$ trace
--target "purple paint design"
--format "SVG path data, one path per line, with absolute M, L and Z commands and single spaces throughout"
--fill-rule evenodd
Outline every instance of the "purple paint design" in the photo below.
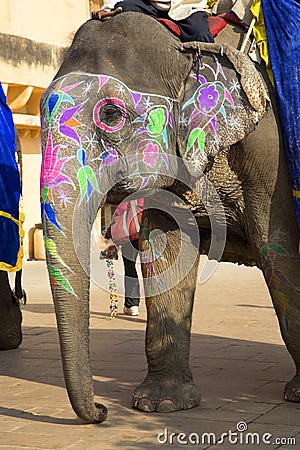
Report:
M 167 154 L 163 152 L 162 155 L 162 159 L 165 164 L 168 169 L 169 167 L 169 161 L 168 156 Z
M 118 159 L 118 153 L 113 149 L 109 149 L 109 150 L 101 155 L 101 166 L 107 165 L 111 165 L 115 163 Z
M 149 177 L 145 177 L 144 179 L 143 177 L 143 180 L 141 184 L 140 189 L 144 188 L 148 183 L 149 181 Z
M 114 164 L 119 158 L 119 156 L 116 150 L 110 147 L 102 140 L 102 144 L 106 150 L 106 151 L 101 154 L 100 156 L 101 160 L 100 165 L 100 171 L 103 166 L 108 166 Z
M 61 125 L 59 128 L 60 133 L 76 141 L 79 145 L 81 144 L 80 139 L 76 131 L 69 127 L 64 125 Z
M 213 130 L 216 135 L 217 131 L 217 120 L 215 115 L 211 120 L 210 122 L 212 126 Z
M 171 114 L 168 114 L 168 118 L 167 122 L 169 126 L 170 125 L 171 128 L 174 129 L 174 125 L 173 120 Z
M 73 117 L 77 112 L 82 107 L 83 103 L 80 104 L 74 107 L 64 111 L 61 116 L 59 122 L 59 129 L 60 133 L 74 140 L 80 145 L 81 145 L 81 141 L 79 136 L 75 130 L 73 128 L 78 126 L 82 124 Z
M 219 94 L 214 84 L 211 84 L 211 85 L 207 87 L 203 87 L 200 91 L 198 96 L 197 99 L 200 108 L 204 113 L 208 113 L 212 111 L 216 106 L 219 98 Z
M 201 75 L 198 76 L 198 80 L 197 80 L 197 76 L 198 75 L 194 74 L 191 76 L 194 78 L 201 84 L 203 84 L 207 83 L 207 81 L 205 77 Z
M 135 108 L 136 108 L 138 104 L 139 104 L 142 98 L 142 94 L 134 91 L 130 91 L 132 99 L 133 99 L 134 104 Z
M 64 124 L 74 116 L 78 110 L 82 107 L 83 103 L 80 104 L 72 108 L 65 110 L 62 114 L 60 118 L 59 122 L 61 125 Z
M 141 134 L 146 132 L 146 128 L 144 127 L 142 127 L 138 129 L 134 134 L 136 136 L 140 135 Z
M 121 130 L 127 121 L 132 125 L 132 132 L 128 138 L 128 148 L 132 150 L 132 157 L 129 162 L 132 166 L 135 179 L 139 179 L 141 187 L 147 186 L 150 181 L 155 181 L 157 177 L 157 172 L 155 168 L 162 164 L 169 168 L 169 160 L 167 154 L 169 132 L 174 129 L 174 120 L 172 116 L 172 99 L 162 97 L 130 90 L 123 82 L 106 75 L 88 75 L 86 80 L 66 86 L 61 88 L 68 78 L 63 79 L 56 86 L 56 90 L 53 95 L 48 113 L 48 123 L 55 113 L 58 117 L 58 122 L 57 126 L 59 133 L 67 138 L 66 148 L 71 148 L 73 140 L 78 146 L 76 163 L 81 165 L 77 172 L 77 178 L 80 170 L 87 167 L 86 165 L 89 158 L 98 159 L 100 171 L 102 167 L 112 165 L 120 158 L 117 150 L 108 145 L 108 135 L 101 135 L 100 143 L 104 151 L 99 155 L 96 142 L 98 138 L 95 134 L 96 127 L 107 133 L 115 133 Z M 93 109 L 93 123 L 89 125 L 80 121 L 83 104 L 90 101 L 94 94 L 99 100 Z M 110 123 L 109 116 L 101 109 L 112 104 L 116 110 L 114 120 Z M 136 118 L 133 121 L 127 111 L 125 100 L 129 96 L 132 101 L 131 105 Z M 56 177 L 56 183 L 67 183 L 69 179 L 63 173 Z M 87 183 L 87 194 L 91 194 L 95 187 L 92 177 Z M 112 136 L 120 145 L 124 135 Z M 68 161 L 63 159 L 56 166 L 56 170 L 60 170 L 60 165 Z M 115 96 L 107 98 L 107 91 L 115 92 Z M 70 107 L 63 106 L 63 101 L 71 103 Z M 89 99 L 85 98 L 88 91 L 90 94 Z M 98 83 L 93 84 L 92 79 L 96 79 Z M 76 94 L 71 92 L 77 87 Z M 150 134 L 152 139 L 148 141 Z M 105 90 L 101 90 L 105 85 Z

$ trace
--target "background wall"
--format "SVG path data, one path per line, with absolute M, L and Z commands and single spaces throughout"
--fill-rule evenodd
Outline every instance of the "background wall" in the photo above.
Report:
M 23 155 L 23 190 L 25 217 L 25 257 L 29 256 L 28 243 L 29 245 L 28 231 L 37 223 L 41 223 L 39 193 L 39 182 L 41 158 L 39 104 L 42 93 L 49 84 L 57 71 L 64 52 L 71 42 L 74 34 L 81 24 L 90 18 L 90 11 L 99 9 L 102 2 L 98 0 L 0 0 L 0 80 L 7 96 L 7 100 L 12 110 L 16 127 L 20 137 Z

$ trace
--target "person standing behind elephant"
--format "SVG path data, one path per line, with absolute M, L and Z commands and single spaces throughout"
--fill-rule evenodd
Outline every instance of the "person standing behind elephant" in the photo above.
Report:
M 114 14 L 120 7 L 120 12 L 126 12 L 131 11 L 143 13 L 151 16 L 156 19 L 167 19 L 171 20 L 177 24 L 180 30 L 181 34 L 180 38 L 182 42 L 196 41 L 209 42 L 215 42 L 209 28 L 208 19 L 207 0 L 202 0 L 198 1 L 192 0 L 123 0 L 119 1 L 111 0 L 106 0 L 100 11 L 92 12 L 92 18 L 101 20 Z
M 117 208 L 114 214 L 113 219 L 104 236 L 107 239 L 112 239 L 116 245 L 121 245 L 122 249 L 122 256 L 124 267 L 124 272 L 125 302 L 123 310 L 125 315 L 134 316 L 139 315 L 140 291 L 139 281 L 136 266 L 136 262 L 139 251 L 139 236 L 140 226 L 144 202 L 144 198 L 139 198 L 135 200 L 122 202 Z M 113 249 L 111 246 L 103 252 L 103 257 L 108 258 L 109 255 L 117 254 L 117 248 Z

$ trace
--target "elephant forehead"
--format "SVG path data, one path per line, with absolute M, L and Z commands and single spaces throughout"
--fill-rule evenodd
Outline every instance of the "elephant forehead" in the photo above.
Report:
M 54 223 L 56 223 L 50 210 L 54 198 L 64 189 L 80 189 L 80 202 L 91 198 L 93 192 L 100 192 L 98 177 L 107 170 L 112 174 L 123 164 L 128 177 L 142 188 L 159 182 L 159 174 L 169 169 L 169 147 L 172 148 L 176 133 L 173 110 L 174 99 L 156 94 L 134 91 L 121 81 L 111 76 L 74 72 L 54 81 L 49 87 L 43 98 L 42 111 L 42 137 L 43 159 L 41 178 L 42 198 Z
M 65 109 L 64 107 L 70 105 L 74 106 L 79 104 L 90 103 L 93 107 L 98 104 L 104 99 L 111 99 L 111 103 L 118 104 L 122 101 L 126 112 L 127 108 L 134 111 L 140 115 L 146 113 L 152 106 L 159 105 L 164 105 L 167 111 L 172 111 L 174 103 L 178 100 L 158 94 L 136 91 L 132 89 L 119 79 L 102 74 L 91 74 L 85 73 L 73 72 L 52 82 L 43 96 L 41 106 L 41 111 L 44 116 L 45 112 L 49 120 L 51 119 L 59 108 Z M 119 103 L 115 100 L 119 100 Z

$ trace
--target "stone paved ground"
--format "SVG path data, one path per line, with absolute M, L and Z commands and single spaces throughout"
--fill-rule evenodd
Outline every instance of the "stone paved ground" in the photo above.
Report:
M 97 287 L 92 287 L 91 318 L 91 340 L 96 399 L 109 407 L 109 418 L 101 425 L 86 425 L 76 418 L 70 406 L 64 386 L 54 314 L 44 262 L 32 261 L 25 264 L 24 282 L 28 295 L 28 304 L 23 307 L 24 323 L 24 340 L 20 349 L 0 353 L 0 449 L 76 449 L 80 450 L 115 449 L 186 448 L 232 450 L 278 449 L 287 450 L 300 449 L 300 404 L 285 403 L 282 398 L 284 383 L 293 376 L 293 364 L 281 340 L 275 315 L 260 272 L 256 269 L 222 264 L 211 280 L 197 288 L 192 335 L 191 362 L 195 383 L 202 391 L 202 405 L 191 410 L 165 414 L 146 414 L 130 408 L 131 392 L 143 379 L 146 373 L 146 362 L 144 352 L 144 341 L 146 317 L 144 304 L 139 317 L 129 318 L 120 314 L 113 320 L 109 320 L 109 305 L 107 293 Z M 238 422 L 244 422 L 249 430 L 236 436 L 245 438 L 247 433 L 256 433 L 248 445 L 234 442 L 235 435 L 229 435 L 229 431 L 236 432 Z M 226 432 L 223 444 L 213 445 L 213 436 L 202 433 L 213 433 L 219 437 Z M 197 436 L 205 438 L 204 443 L 197 445 Z M 287 443 L 289 438 L 296 438 L 296 444 Z M 267 443 L 261 442 L 264 435 Z

